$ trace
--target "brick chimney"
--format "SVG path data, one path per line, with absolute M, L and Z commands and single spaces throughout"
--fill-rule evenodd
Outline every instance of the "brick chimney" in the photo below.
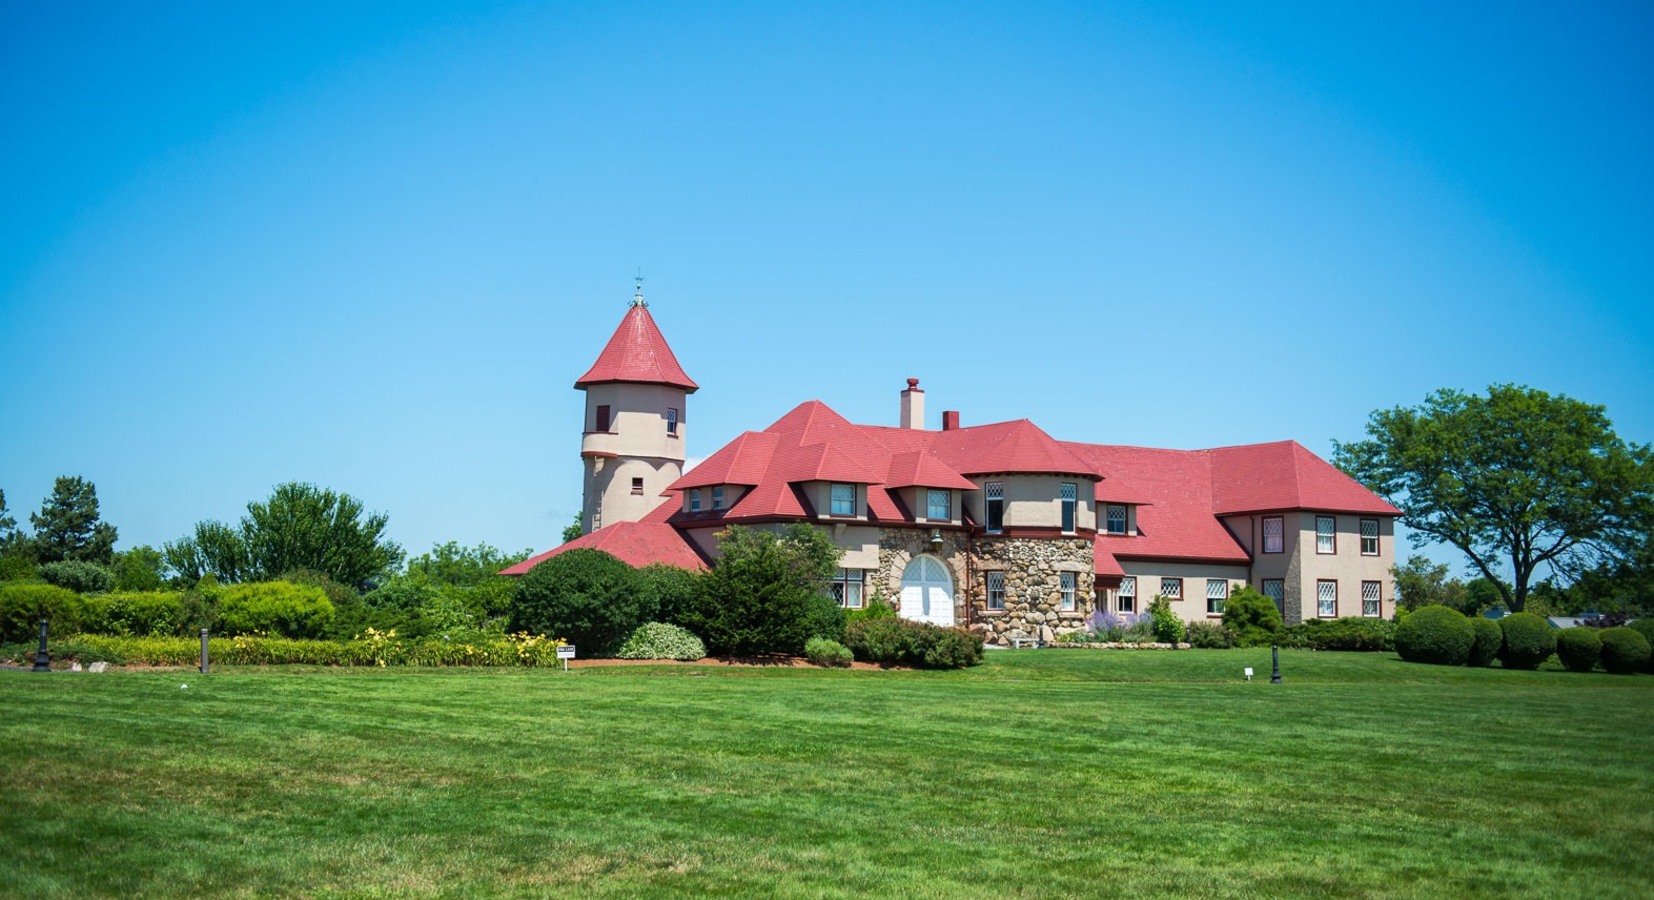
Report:
M 908 429 L 924 429 L 924 391 L 918 387 L 919 379 L 915 378 L 907 378 L 907 388 L 901 392 L 900 427 Z
M 942 430 L 947 431 L 956 430 L 960 428 L 960 412 L 955 409 L 950 411 L 944 411 L 942 415 Z

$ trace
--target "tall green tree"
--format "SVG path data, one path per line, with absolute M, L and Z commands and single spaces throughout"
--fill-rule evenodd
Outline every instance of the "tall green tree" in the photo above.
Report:
M 733 526 L 720 535 L 720 555 L 712 570 L 696 579 L 697 593 L 692 603 L 679 615 L 682 624 L 702 637 L 711 651 L 718 654 L 799 653 L 809 638 L 819 636 L 842 640 L 845 626 L 844 612 L 827 591 L 842 554 L 821 529 L 805 524 L 792 524 L 778 532 Z
M 38 561 L 43 564 L 69 560 L 89 562 L 105 565 L 112 563 L 113 545 L 118 538 L 117 528 L 100 520 L 99 505 L 94 484 L 78 476 L 60 476 L 55 481 L 52 494 L 45 499 L 39 513 L 32 513 L 29 517 L 34 530 L 32 541 Z
M 1522 611 L 1536 571 L 1542 566 L 1574 573 L 1629 555 L 1654 519 L 1654 467 L 1648 446 L 1628 444 L 1617 437 L 1603 407 L 1521 386 L 1495 385 L 1483 396 L 1447 389 L 1432 393 L 1421 406 L 1374 411 L 1367 425 L 1368 440 L 1335 445 L 1334 464 L 1401 509 L 1415 546 L 1446 542 L 1464 552 L 1474 567 L 1496 584 L 1509 610 Z M 1507 567 L 1513 578 L 1508 586 L 1500 576 Z
M 371 580 L 387 577 L 401 564 L 404 555 L 400 546 L 384 537 L 389 517 L 382 513 L 364 514 L 362 502 L 351 496 L 305 483 L 292 482 L 277 486 L 268 500 L 251 502 L 237 529 L 211 520 L 198 523 L 192 535 L 165 545 L 163 553 L 167 563 L 188 583 L 211 573 L 220 582 L 275 579 L 298 570 L 309 570 L 346 585 L 358 587 Z
M 115 589 L 122 591 L 157 591 L 163 588 L 166 564 L 163 553 L 148 545 L 142 545 L 114 554 Z
M 0 489 L 0 551 L 4 550 L 18 535 L 16 519 L 9 514 L 3 489 Z

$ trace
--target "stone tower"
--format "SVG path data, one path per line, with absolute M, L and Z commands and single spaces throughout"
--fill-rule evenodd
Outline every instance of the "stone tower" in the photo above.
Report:
M 651 315 L 639 287 L 624 318 L 592 366 L 574 385 L 586 394 L 582 446 L 584 477 L 582 526 L 587 533 L 617 522 L 639 520 L 665 501 L 664 490 L 681 476 L 685 457 L 686 398 L 699 388 L 684 372 Z

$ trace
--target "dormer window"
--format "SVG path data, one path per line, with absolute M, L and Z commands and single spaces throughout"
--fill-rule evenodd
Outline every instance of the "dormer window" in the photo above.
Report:
M 1123 535 L 1127 533 L 1127 510 L 1126 505 L 1112 504 L 1107 506 L 1105 511 L 1106 521 L 1106 530 L 1108 534 Z
M 702 498 L 700 489 L 692 489 L 689 493 L 689 511 L 693 513 L 701 511 L 702 505 Z
M 722 510 L 724 507 L 724 486 L 714 486 L 711 490 L 711 501 L 713 510 Z
M 951 520 L 951 491 L 943 489 L 927 489 L 927 518 L 931 520 L 944 521 Z
M 856 516 L 856 488 L 855 484 L 832 483 L 830 490 L 830 514 L 836 516 Z

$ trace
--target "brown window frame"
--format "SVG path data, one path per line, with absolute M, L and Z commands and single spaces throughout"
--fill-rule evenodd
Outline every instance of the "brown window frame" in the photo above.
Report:
M 1315 519 L 1316 545 L 1318 555 L 1337 555 L 1337 516 L 1325 516 L 1317 515 Z M 1324 519 L 1333 523 L 1330 533 L 1332 544 L 1332 550 L 1321 550 L 1321 531 L 1319 525 Z
M 1381 554 L 1380 548 L 1381 532 L 1379 520 L 1375 518 L 1360 518 L 1359 523 L 1360 556 L 1377 556 Z M 1372 551 L 1368 551 L 1367 546 L 1368 538 L 1365 533 L 1365 529 L 1368 523 L 1372 524 L 1373 532 L 1372 541 Z
M 597 433 L 609 433 L 612 429 L 612 405 L 605 404 L 595 406 L 593 431 Z
M 1278 554 L 1284 552 L 1284 536 L 1285 532 L 1284 523 L 1284 516 L 1267 516 L 1263 518 L 1262 532 L 1260 540 L 1261 546 L 1261 552 L 1268 554 Z M 1279 543 L 1275 550 L 1269 549 L 1268 523 L 1272 521 L 1279 523 L 1280 530 L 1277 536 Z
M 1382 581 L 1376 580 L 1365 580 L 1361 582 L 1362 587 L 1361 596 L 1362 607 L 1361 614 L 1362 618 L 1382 618 L 1383 610 Z M 1370 615 L 1366 611 L 1366 590 L 1368 585 L 1376 586 L 1376 595 L 1377 611 Z
M 640 496 L 644 494 L 644 479 L 641 477 L 633 477 L 631 480 L 631 488 L 629 493 Z
M 1334 579 L 1317 579 L 1316 586 L 1317 618 L 1338 618 L 1338 608 L 1339 598 L 1338 581 Z M 1333 611 L 1331 615 L 1327 615 L 1321 612 L 1321 588 L 1322 584 L 1331 584 L 1333 588 L 1332 596 L 1333 606 Z
M 1162 577 L 1158 595 L 1169 600 L 1180 601 L 1184 599 L 1183 590 L 1183 583 L 1184 579 L 1180 577 Z M 1170 583 L 1175 583 L 1177 587 L 1176 596 L 1166 593 L 1166 586 Z
M 1260 591 L 1274 602 L 1278 610 L 1284 621 L 1285 611 L 1285 579 L 1262 579 L 1260 583 Z M 1280 584 L 1280 595 L 1277 597 L 1272 597 L 1268 592 L 1268 585 L 1271 583 Z

